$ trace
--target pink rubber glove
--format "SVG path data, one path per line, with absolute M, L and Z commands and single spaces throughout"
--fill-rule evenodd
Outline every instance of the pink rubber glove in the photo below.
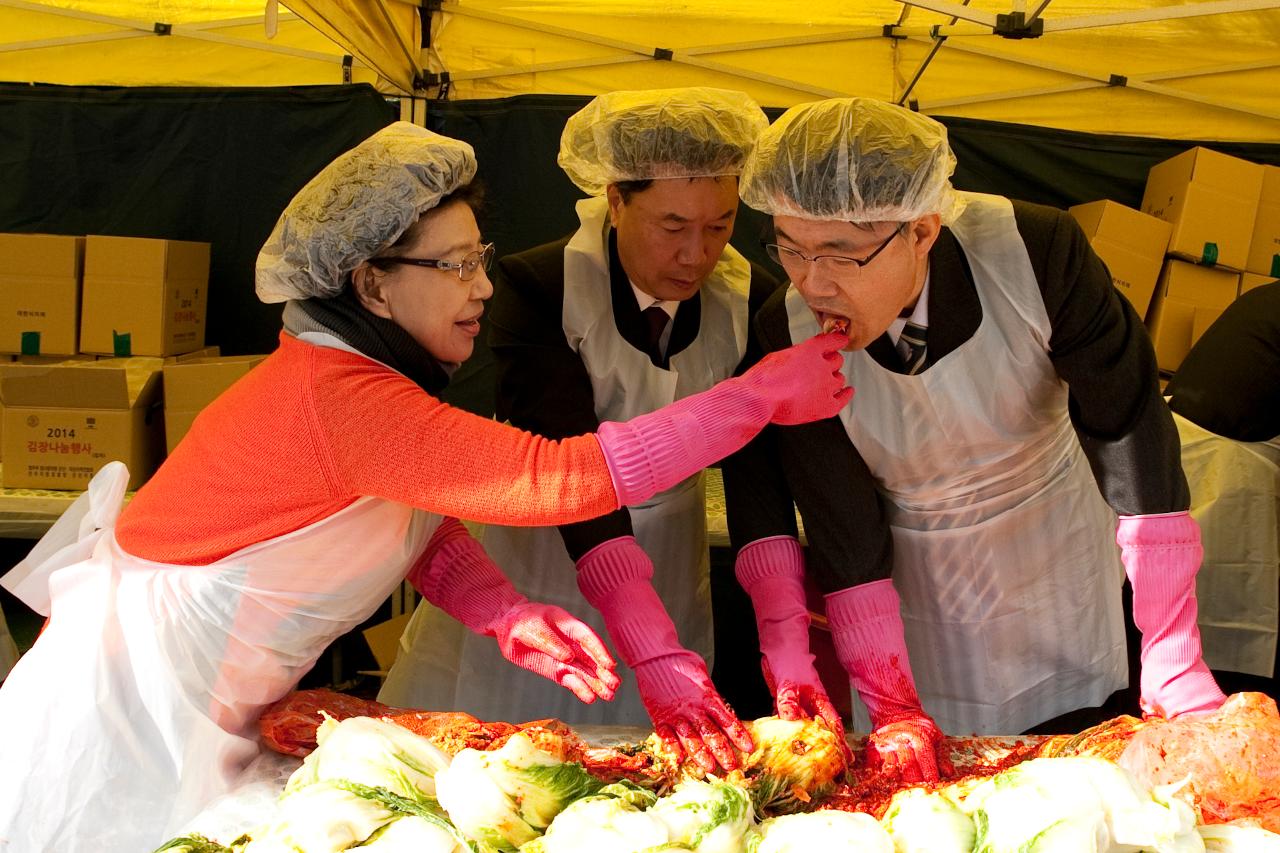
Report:
M 1119 519 L 1116 542 L 1122 548 L 1122 560 L 1133 589 L 1134 622 L 1142 633 L 1141 652 L 1140 703 L 1145 714 L 1170 718 L 1183 714 L 1216 710 L 1226 699 L 1202 658 L 1194 584 L 1203 556 L 1199 526 L 1186 511 L 1159 515 L 1123 516 Z
M 423 555 L 407 576 L 423 597 L 477 633 L 496 638 L 505 659 L 571 690 L 583 703 L 612 699 L 620 681 L 615 672 L 616 664 L 592 628 L 557 606 L 533 603 L 519 593 L 457 519 L 448 518 L 440 525 Z
M 800 544 L 793 536 L 776 536 L 752 542 L 739 551 L 735 566 L 737 580 L 752 600 L 760 642 L 765 680 L 774 696 L 776 713 L 782 719 L 797 720 L 815 717 L 822 719 L 839 738 L 847 766 L 853 767 L 853 756 L 845 737 L 845 728 L 816 671 L 809 645 L 810 619 L 804 592 L 804 561 Z
M 638 689 L 657 734 L 674 756 L 688 755 L 706 772 L 728 771 L 739 767 L 732 746 L 749 753 L 754 747 L 750 735 L 714 688 L 701 657 L 681 647 L 673 624 L 652 584 L 653 564 L 632 536 L 623 536 L 598 545 L 578 560 L 578 585 L 585 598 L 602 614 L 619 655 L 636 673 Z
M 834 417 L 850 400 L 853 390 L 844 383 L 840 351 L 849 341 L 844 333 L 832 332 L 768 355 L 740 377 L 724 380 L 710 389 L 624 423 L 604 422 L 596 433 L 614 482 L 620 506 L 642 502 L 741 448 L 769 423 L 798 424 Z
M 911 672 L 900 609 L 900 598 L 889 579 L 855 586 L 826 596 L 826 612 L 840 662 L 850 674 L 854 687 L 867 707 L 873 727 L 865 754 L 871 766 L 909 783 L 932 782 L 954 771 L 941 749 L 943 734 L 933 720 L 923 711 Z

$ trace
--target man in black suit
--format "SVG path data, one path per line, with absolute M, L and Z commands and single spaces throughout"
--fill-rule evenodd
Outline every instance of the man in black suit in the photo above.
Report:
M 737 184 L 742 162 L 768 119 L 743 92 L 694 88 L 612 93 L 597 98 L 568 120 L 558 162 L 588 197 L 576 205 L 581 225 L 572 236 L 499 260 L 489 315 L 498 376 L 497 417 L 553 439 L 593 431 L 602 421 L 626 419 L 703 390 L 760 357 L 749 351 L 749 318 L 778 283 L 728 245 L 738 208 Z M 733 748 L 750 749 L 752 740 L 710 682 L 707 665 L 712 653 L 709 573 L 702 477 L 694 477 L 642 507 L 625 508 L 599 519 L 556 529 L 486 528 L 481 540 L 494 559 L 528 594 L 547 596 L 607 632 L 619 656 L 633 671 L 611 703 L 571 703 L 479 658 L 490 650 L 466 643 L 453 696 L 437 707 L 461 707 L 488 719 L 555 717 L 576 724 L 649 724 L 677 751 L 685 750 L 709 771 L 737 766 Z
M 1193 585 L 1201 554 L 1172 420 L 1158 392 L 1154 354 L 1140 320 L 1112 288 L 1107 271 L 1071 218 L 1061 211 L 952 189 L 949 179 L 955 164 L 942 124 L 905 109 L 865 99 L 839 99 L 794 107 L 763 133 L 743 174 L 741 190 L 745 203 L 772 215 L 776 237 L 766 249 L 790 278 L 757 317 L 757 333 L 766 352 L 832 324 L 849 328 L 844 373 L 856 390 L 855 401 L 830 422 L 768 430 L 724 469 L 735 545 L 793 533 L 792 501 L 803 516 L 811 550 L 809 569 L 826 594 L 826 615 L 839 656 L 869 717 L 871 760 L 912 780 L 937 778 L 940 733 L 1014 734 L 1069 710 L 1096 705 L 1128 681 L 1120 590 L 1126 569 L 1134 587 L 1135 619 L 1143 632 L 1142 701 L 1147 711 L 1168 716 L 1214 708 L 1224 699 L 1200 656 Z

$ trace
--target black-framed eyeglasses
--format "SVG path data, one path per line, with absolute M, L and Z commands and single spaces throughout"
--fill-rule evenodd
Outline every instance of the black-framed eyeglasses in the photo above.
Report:
M 435 259 L 424 259 L 400 256 L 371 257 L 368 262 L 373 266 L 383 269 L 399 264 L 411 265 L 443 270 L 455 270 L 460 280 L 464 282 L 472 280 L 482 267 L 486 272 L 491 268 L 495 253 L 495 243 L 482 244 L 480 249 L 469 253 L 459 262 Z
M 762 243 L 763 247 L 771 260 L 786 270 L 798 270 L 805 261 L 833 273 L 856 274 L 886 249 L 893 239 L 904 231 L 908 223 L 903 222 L 898 224 L 894 231 L 867 256 L 858 258 L 841 255 L 821 255 L 810 257 L 794 249 L 773 243 Z

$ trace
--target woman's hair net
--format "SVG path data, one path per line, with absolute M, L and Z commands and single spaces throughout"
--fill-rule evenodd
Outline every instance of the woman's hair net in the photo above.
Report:
M 910 221 L 931 213 L 939 213 L 944 223 L 953 222 L 965 205 L 949 181 L 957 162 L 948 144 L 946 127 L 932 119 L 901 107 L 870 99 L 843 98 L 798 105 L 786 111 L 759 138 L 742 174 L 739 193 L 748 206 L 767 213 L 809 219 L 859 222 Z
M 702 87 L 614 92 L 598 96 L 568 120 L 562 134 L 558 162 L 573 182 L 590 196 L 602 196 L 609 184 L 624 181 L 738 175 L 759 133 L 769 124 L 759 106 L 744 92 Z
M 472 146 L 407 122 L 397 122 L 377 132 L 330 163 L 295 195 L 286 207 L 257 258 L 255 279 L 258 298 L 268 303 L 311 298 L 330 298 L 340 293 L 349 275 L 360 264 L 394 242 L 427 210 L 435 207 L 443 197 L 472 181 L 477 167 Z

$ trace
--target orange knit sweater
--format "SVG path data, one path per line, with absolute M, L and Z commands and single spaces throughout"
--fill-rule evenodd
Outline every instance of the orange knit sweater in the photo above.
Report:
M 618 508 L 613 483 L 597 440 L 588 435 L 555 442 L 455 408 L 431 396 L 402 375 L 360 355 L 305 343 L 283 333 L 279 349 L 204 410 L 172 455 L 126 507 L 115 529 L 118 542 L 131 554 L 154 561 L 190 565 L 208 564 L 247 546 L 297 530 L 333 514 L 363 496 L 376 496 L 444 515 L 497 524 L 549 526 L 592 518 Z

